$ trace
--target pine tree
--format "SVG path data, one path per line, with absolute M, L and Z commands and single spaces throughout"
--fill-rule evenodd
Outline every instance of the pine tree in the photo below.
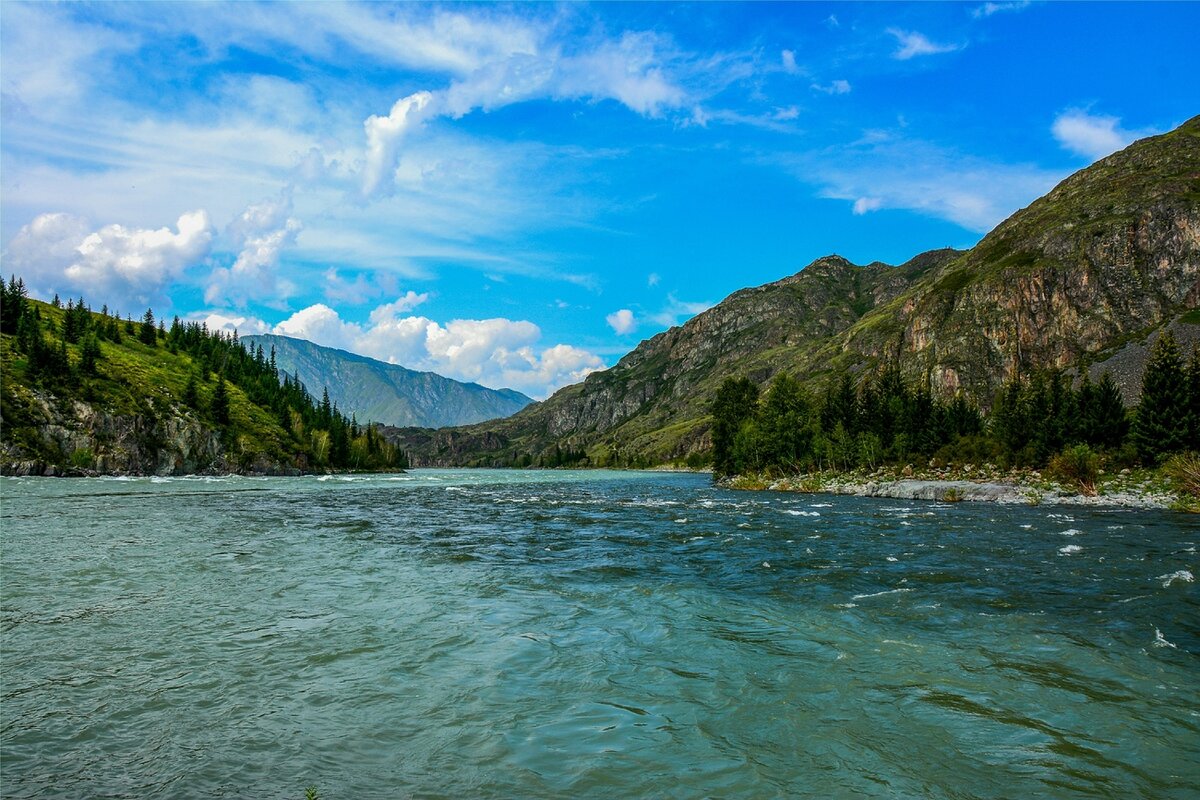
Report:
M 155 325 L 155 319 L 152 310 L 148 308 L 143 318 L 139 335 L 139 340 L 144 344 L 151 347 L 156 346 L 157 336 L 157 331 Z
M 26 291 L 23 281 L 12 275 L 6 288 L 0 281 L 0 311 L 0 332 L 11 334 L 16 334 L 20 326 L 22 318 L 26 315 Z
M 714 477 L 721 478 L 735 473 L 739 470 L 734 457 L 735 439 L 741 426 L 753 417 L 758 404 L 758 388 L 745 377 L 733 378 L 726 378 L 718 390 L 711 409 L 713 420 L 712 434 L 714 463 L 713 468 Z
M 332 422 L 333 414 L 327 387 L 325 387 L 321 403 L 319 409 L 319 427 L 328 429 Z
M 223 374 L 218 377 L 218 382 L 213 394 L 211 405 L 211 413 L 214 420 L 218 425 L 224 426 L 230 424 L 230 409 L 229 400 L 225 378 Z
M 1026 390 L 1019 376 L 1014 375 L 998 393 L 989 418 L 989 427 L 992 437 L 998 441 L 1010 459 L 1015 459 L 1024 447 L 1029 437 L 1029 416 L 1025 400 Z
M 1126 408 L 1119 388 L 1110 372 L 1106 371 L 1094 389 L 1090 407 L 1087 413 L 1087 423 L 1091 432 L 1091 438 L 1084 441 L 1097 446 L 1112 449 L 1121 448 L 1130 429 L 1128 412 Z
M 94 376 L 98 374 L 98 362 L 102 356 L 101 350 L 97 336 L 93 333 L 85 336 L 82 342 L 80 354 L 81 354 L 80 371 L 85 375 Z
M 188 382 L 186 384 L 181 398 L 183 403 L 190 408 L 195 409 L 199 409 L 199 400 L 198 385 L 194 374 L 189 374 Z
M 859 425 L 859 416 L 857 399 L 849 373 L 842 373 L 836 384 L 830 384 L 825 395 L 820 414 L 822 428 L 826 431 L 832 431 L 840 421 L 849 434 L 857 432 Z
M 1179 348 L 1173 334 L 1168 330 L 1161 335 L 1153 348 L 1143 377 L 1142 392 L 1132 430 L 1133 440 L 1140 457 L 1148 464 L 1156 464 L 1166 455 L 1186 449 L 1190 436 L 1190 419 L 1188 382 Z

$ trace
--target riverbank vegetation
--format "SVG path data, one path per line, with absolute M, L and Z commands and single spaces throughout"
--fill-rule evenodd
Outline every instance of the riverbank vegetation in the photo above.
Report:
M 1086 494 L 1094 494 L 1102 476 L 1150 469 L 1184 493 L 1196 497 L 1200 485 L 1200 405 L 1200 352 L 1194 350 L 1186 362 L 1170 332 L 1159 338 L 1148 361 L 1139 402 L 1134 409 L 1126 409 L 1116 384 L 1107 373 L 1094 383 L 1086 373 L 1075 385 L 1064 372 L 1045 371 L 1012 378 L 996 395 L 987 414 L 960 393 L 950 398 L 936 396 L 927 381 L 905 380 L 896 369 L 886 368 L 857 381 L 848 374 L 839 375 L 819 397 L 808 394 L 792 376 L 781 372 L 763 393 L 747 378 L 726 378 L 712 404 L 713 469 L 716 480 L 737 476 L 759 476 L 756 480 L 798 475 L 914 475 L 914 468 L 957 477 L 962 468 L 986 465 L 988 474 L 1044 475 Z
M 300 381 L 277 370 L 272 353 L 242 345 L 236 333 L 208 329 L 205 323 L 175 319 L 168 325 L 148 308 L 138 321 L 106 308 L 94 312 L 82 298 L 45 303 L 27 298 L 23 282 L 14 276 L 0 287 L 0 403 L 6 456 L 87 470 L 105 442 L 67 448 L 45 429 L 63 423 L 60 414 L 77 402 L 103 413 L 139 420 L 144 429 L 170 419 L 197 424 L 218 434 L 227 467 L 237 469 L 265 463 L 292 469 L 397 469 L 407 466 L 404 452 L 387 442 L 374 424 L 361 424 L 330 403 L 327 391 L 319 401 Z

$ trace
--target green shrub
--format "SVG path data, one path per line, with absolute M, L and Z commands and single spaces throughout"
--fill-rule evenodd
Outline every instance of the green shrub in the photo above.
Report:
M 1179 491 L 1192 497 L 1200 498 L 1200 455 L 1190 452 L 1177 454 L 1169 459 L 1164 465 L 1164 471 L 1173 482 Z
M 94 455 L 91 449 L 87 448 L 80 448 L 72 451 L 69 457 L 69 462 L 72 467 L 83 469 L 90 468 L 94 462 Z
M 1049 469 L 1051 476 L 1061 482 L 1076 486 L 1084 495 L 1094 495 L 1101 465 L 1100 458 L 1088 445 L 1076 445 L 1066 449 L 1051 458 Z

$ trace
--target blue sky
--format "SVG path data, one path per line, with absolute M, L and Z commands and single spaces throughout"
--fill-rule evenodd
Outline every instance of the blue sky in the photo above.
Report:
M 1071 173 L 1139 137 L 1168 130 L 1200 111 L 1195 31 L 1200 29 L 1200 4 L 989 3 L 476 5 L 172 4 L 16 4 L 0 5 L 0 234 L 5 272 L 19 272 L 39 297 L 78 295 L 137 316 L 146 308 L 251 332 L 276 331 L 493 387 L 510 386 L 539 397 L 617 360 L 643 339 L 683 321 L 740 288 L 776 280 L 827 254 L 897 263 L 929 248 L 971 246 L 990 228 Z

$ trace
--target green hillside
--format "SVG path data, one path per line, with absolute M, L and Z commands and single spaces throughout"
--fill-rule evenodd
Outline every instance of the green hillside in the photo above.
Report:
M 82 298 L 62 306 L 25 298 L 23 287 L 15 277 L 4 288 L 0 320 L 0 467 L 6 474 L 83 473 L 182 474 L 204 472 L 294 473 L 312 470 L 397 468 L 405 464 L 402 452 L 328 403 L 319 402 L 291 380 L 282 380 L 261 350 L 249 350 L 234 336 L 209 331 L 197 323 L 154 324 L 152 313 L 138 322 L 90 310 Z

